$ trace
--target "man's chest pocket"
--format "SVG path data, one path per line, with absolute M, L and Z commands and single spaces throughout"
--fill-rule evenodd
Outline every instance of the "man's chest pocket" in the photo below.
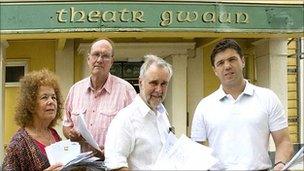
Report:
M 99 110 L 98 114 L 100 119 L 100 122 L 102 126 L 102 127 L 107 128 L 112 120 L 116 115 L 118 112 L 118 110 L 113 108 L 109 108 L 105 109 Z

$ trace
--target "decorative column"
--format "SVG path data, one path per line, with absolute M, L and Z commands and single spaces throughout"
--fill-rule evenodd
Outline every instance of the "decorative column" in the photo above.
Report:
M 304 72 L 304 38 L 302 37 L 303 38 L 298 38 L 297 45 L 297 56 L 298 68 L 297 66 L 298 72 L 298 82 L 299 104 L 298 102 L 300 117 L 299 133 L 300 139 L 300 143 L 303 144 L 304 144 L 304 76 L 303 78 Z
M 168 87 L 168 91 L 167 95 L 168 95 L 165 101 L 165 105 L 169 114 L 171 122 L 171 123 L 175 128 L 176 135 L 179 137 L 182 134 L 187 134 L 187 55 L 183 54 L 178 54 L 180 55 L 171 55 L 165 59 L 172 64 L 173 72 L 173 76 L 171 79 L 170 86 Z
M 1 163 L 3 161 L 4 153 L 4 132 L 5 108 L 5 70 L 6 53 L 6 49 L 9 45 L 7 41 L 1 41 L 0 44 L 0 68 L 1 72 L 0 77 L 1 82 L 0 87 L 0 159 Z
M 264 40 L 259 40 L 253 43 L 255 46 L 256 61 L 257 83 L 259 86 L 266 87 L 272 90 L 276 93 L 284 107 L 287 115 L 287 107 L 288 103 L 287 90 L 288 89 L 287 84 L 287 47 L 288 39 L 262 39 Z M 272 151 L 276 150 L 272 138 L 271 137 L 270 150 Z
M 72 40 L 67 40 L 64 44 L 62 48 L 58 47 L 56 51 L 55 63 L 56 69 L 55 67 L 56 74 L 59 78 L 59 82 L 63 99 L 64 101 L 69 91 L 69 90 L 74 83 L 74 41 Z M 56 129 L 62 138 L 66 137 L 63 135 L 62 128 L 62 124 L 60 121 L 57 126 L 56 124 Z M 58 42 L 58 46 L 60 45 Z
M 86 53 L 88 52 L 90 47 L 90 43 L 81 43 L 78 48 L 77 50 L 78 54 L 82 57 L 81 60 L 82 61 L 81 68 L 82 72 L 81 73 L 82 79 L 88 77 L 90 75 L 88 66 L 87 61 L 88 54 Z

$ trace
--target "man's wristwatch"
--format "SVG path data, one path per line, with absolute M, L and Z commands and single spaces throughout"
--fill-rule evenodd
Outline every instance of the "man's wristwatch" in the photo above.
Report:
M 282 164 L 285 165 L 287 164 L 282 161 L 278 161 L 278 162 L 274 164 L 274 167 L 278 165 L 278 164 Z

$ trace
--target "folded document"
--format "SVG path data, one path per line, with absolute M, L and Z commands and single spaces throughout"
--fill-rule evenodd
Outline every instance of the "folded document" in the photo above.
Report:
M 93 161 L 91 162 L 98 160 L 99 158 L 93 156 L 93 154 L 90 150 L 90 152 L 81 153 L 80 150 L 80 146 L 78 142 L 72 142 L 69 140 L 65 140 L 63 141 L 57 142 L 48 146 L 45 148 L 48 160 L 49 160 L 50 165 L 52 165 L 56 163 L 60 163 L 64 165 L 66 167 L 73 164 L 83 161 Z
M 91 133 L 88 131 L 87 126 L 84 119 L 84 115 L 83 114 L 79 114 L 77 117 L 77 129 L 85 140 L 93 147 L 98 150 L 101 151 L 101 150 L 98 145 L 96 141 L 94 139 Z
M 212 149 L 208 147 L 202 145 L 193 141 L 189 138 L 187 136 L 183 135 L 177 140 L 173 134 L 169 135 L 167 139 L 167 143 L 163 147 L 155 165 L 153 169 L 160 170 L 207 170 L 217 163 L 218 160 L 212 156 Z

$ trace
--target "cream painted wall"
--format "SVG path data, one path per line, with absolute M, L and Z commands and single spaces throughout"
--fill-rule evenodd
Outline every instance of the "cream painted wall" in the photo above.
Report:
M 6 146 L 9 142 L 11 138 L 14 134 L 18 128 L 18 127 L 15 122 L 14 119 L 15 106 L 16 98 L 18 95 L 18 88 L 14 88 L 10 87 L 9 88 L 5 88 L 5 107 L 4 126 L 4 145 Z
M 47 68 L 54 71 L 55 67 L 55 41 L 49 40 L 26 40 L 22 41 L 9 41 L 9 46 L 6 51 L 7 60 L 12 59 L 29 59 L 29 71 L 34 70 L 38 70 L 43 68 Z M 14 120 L 14 114 L 16 99 L 18 95 L 18 87 L 11 87 L 9 88 L 5 88 L 5 114 L 4 133 L 5 131 L 4 138 L 4 144 L 8 144 L 11 138 L 18 128 Z

